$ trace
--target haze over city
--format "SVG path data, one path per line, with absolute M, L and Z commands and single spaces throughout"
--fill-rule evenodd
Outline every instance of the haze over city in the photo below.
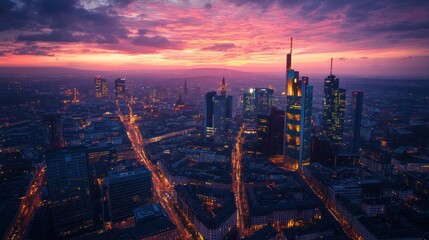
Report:
M 294 49 L 295 66 L 308 74 L 326 74 L 329 67 L 329 58 L 334 57 L 336 73 L 344 75 L 404 77 L 428 77 L 429 45 L 427 40 L 429 19 L 429 2 L 416 0 L 404 1 L 399 0 L 387 1 L 333 1 L 255 0 L 157 1 L 101 0 L 80 1 L 34 0 L 3 0 L 0 4 L 0 66 L 53 67 L 68 67 L 81 69 L 104 70 L 183 69 L 206 67 L 229 68 L 245 71 L 278 73 L 284 71 L 285 54 L 289 51 L 289 39 L 293 36 L 295 40 Z

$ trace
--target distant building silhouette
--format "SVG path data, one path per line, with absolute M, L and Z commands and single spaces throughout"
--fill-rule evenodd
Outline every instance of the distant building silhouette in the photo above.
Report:
M 126 94 L 126 91 L 125 78 L 119 78 L 115 80 L 115 94 L 116 98 L 122 99 L 125 98 Z
M 84 148 L 70 148 L 48 153 L 46 156 L 48 185 L 50 200 L 50 207 L 53 218 L 54 230 L 57 237 L 61 238 L 75 235 L 84 232 L 92 230 L 94 226 L 90 195 L 89 184 L 87 155 Z
M 182 99 L 182 94 L 179 94 L 179 98 L 178 99 L 174 105 L 174 110 L 177 111 L 183 110 L 186 106 L 183 100 Z
M 301 170 L 303 165 L 309 164 L 310 160 L 311 128 L 312 105 L 313 87 L 309 85 L 309 81 L 308 77 L 303 77 L 299 80 L 299 72 L 294 70 L 292 67 L 292 39 L 291 42 L 291 52 L 287 55 L 286 92 L 286 104 L 284 128 L 284 154 L 285 164 L 289 167 Z
M 363 92 L 355 91 L 352 95 L 352 144 L 353 152 L 357 153 L 359 151 L 360 145 L 360 133 L 362 117 L 363 101 Z
M 324 86 L 324 93 L 323 116 L 322 131 L 323 135 L 327 136 L 329 140 L 336 144 L 341 144 L 343 139 L 344 118 L 345 114 L 345 106 L 346 90 L 339 88 L 339 80 L 336 76 L 332 74 L 332 58 L 331 61 L 331 68 L 330 75 L 325 79 Z
M 185 79 L 183 91 L 184 97 L 187 98 L 188 94 L 187 80 Z

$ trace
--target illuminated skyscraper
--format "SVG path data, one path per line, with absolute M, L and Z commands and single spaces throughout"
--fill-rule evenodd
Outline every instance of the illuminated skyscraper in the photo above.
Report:
M 220 91 L 220 95 L 217 95 L 215 91 L 209 92 L 206 94 L 205 101 L 205 134 L 207 139 L 213 139 L 216 141 L 223 141 L 229 136 L 232 117 L 232 96 L 226 96 L 226 88 L 225 79 L 223 78 Z
M 90 195 L 89 184 L 87 155 L 84 148 L 70 148 L 46 154 L 48 187 L 50 199 L 50 207 L 52 214 L 55 233 L 60 238 L 71 236 L 83 232 L 92 230 L 94 225 Z
M 205 96 L 205 118 L 204 125 L 205 135 L 206 139 L 212 139 L 214 135 L 214 100 L 216 96 L 217 93 L 214 91 L 210 91 L 212 92 L 207 92 Z
M 312 103 L 313 87 L 308 85 L 309 81 L 308 77 L 303 77 L 299 80 L 299 72 L 294 70 L 292 67 L 292 38 L 291 41 L 291 52 L 287 55 L 286 94 L 286 115 L 284 125 L 284 157 L 286 165 L 292 168 L 301 170 L 303 165 L 309 164 L 310 160 L 311 127 Z
M 101 81 L 101 85 L 102 89 L 101 96 L 103 98 L 107 98 L 109 94 L 108 93 L 108 84 L 106 79 L 102 79 Z
M 263 114 L 265 115 L 270 114 L 271 110 L 273 106 L 273 100 L 274 90 L 269 88 L 256 88 L 255 91 L 255 109 L 257 114 Z
M 324 86 L 324 95 L 322 133 L 330 140 L 335 144 L 341 144 L 343 137 L 344 120 L 345 110 L 345 104 L 346 90 L 339 88 L 339 80 L 336 76 L 332 74 L 332 58 L 331 60 L 331 68 L 330 75 L 325 79 Z
M 121 99 L 125 98 L 126 93 L 125 78 L 119 78 L 115 80 L 115 94 L 116 98 L 120 98 Z
M 94 79 L 95 93 L 95 97 L 98 98 L 104 98 L 108 97 L 108 86 L 107 81 L 106 79 L 102 79 L 100 75 L 97 75 Z
M 352 132 L 352 144 L 353 150 L 356 154 L 359 150 L 360 144 L 360 133 L 362 116 L 363 100 L 363 92 L 354 91 L 352 95 Z
M 246 122 L 255 122 L 257 114 L 265 115 L 269 115 L 271 111 L 273 104 L 273 97 L 274 93 L 273 89 L 267 88 L 250 88 L 248 92 L 243 93 L 243 120 Z
M 243 95 L 243 121 L 249 123 L 254 122 L 255 120 L 255 107 L 256 109 L 255 102 L 255 96 L 254 89 L 252 88 L 250 88 L 248 92 L 244 92 Z

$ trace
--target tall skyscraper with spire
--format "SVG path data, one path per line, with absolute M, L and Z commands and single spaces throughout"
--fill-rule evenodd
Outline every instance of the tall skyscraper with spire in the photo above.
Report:
M 232 119 L 232 96 L 226 96 L 226 87 L 225 78 L 223 78 L 222 83 L 220 89 L 220 95 L 217 95 L 215 91 L 209 92 L 206 94 L 205 101 L 205 134 L 207 140 L 212 140 L 220 142 L 227 139 L 230 134 L 230 127 Z
M 325 78 L 324 85 L 324 93 L 323 116 L 323 122 L 322 131 L 323 135 L 327 136 L 333 143 L 338 145 L 342 143 L 343 137 L 344 120 L 345 110 L 345 104 L 346 90 L 339 87 L 339 80 L 332 72 L 333 60 L 331 57 L 331 62 L 330 75 Z
M 311 127 L 312 103 L 313 87 L 309 85 L 309 77 L 303 77 L 299 80 L 299 72 L 294 70 L 292 67 L 292 37 L 291 39 L 291 48 L 286 60 L 286 104 L 285 111 L 284 134 L 284 156 L 285 164 L 290 168 L 302 170 L 303 165 L 309 164 L 310 159 Z
M 226 96 L 226 87 L 225 78 L 223 77 L 220 89 L 220 95 L 222 96 Z

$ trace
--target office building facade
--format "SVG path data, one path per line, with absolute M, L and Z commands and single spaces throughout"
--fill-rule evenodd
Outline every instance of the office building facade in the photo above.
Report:
M 48 129 L 48 138 L 49 150 L 52 151 L 65 147 L 65 143 L 64 141 L 62 124 L 61 120 L 61 116 L 58 114 L 48 114 L 43 117 L 44 122 Z
M 119 78 L 115 80 L 115 97 L 121 99 L 125 98 L 126 94 L 125 78 Z
M 272 108 L 270 115 L 264 115 L 258 114 L 256 123 L 257 125 L 257 138 L 256 149 L 257 153 L 267 156 L 282 155 L 283 151 L 284 115 L 284 110 Z
M 339 80 L 336 76 L 332 74 L 332 58 L 331 60 L 331 71 L 329 76 L 325 78 L 324 85 L 324 93 L 322 133 L 331 141 L 335 144 L 340 145 L 343 139 L 343 133 L 345 112 L 345 108 L 346 90 L 339 87 Z
M 108 215 L 104 210 L 104 215 L 109 217 L 112 222 L 117 222 L 127 218 L 133 216 L 133 210 L 143 205 L 151 202 L 152 192 L 152 181 L 151 172 L 144 167 L 140 167 L 131 171 L 119 171 L 109 172 L 106 183 L 107 187 L 107 194 L 106 192 L 107 199 Z
M 249 91 L 243 94 L 243 118 L 244 122 L 249 122 L 247 123 L 255 122 L 257 114 L 269 115 L 272 107 L 273 107 L 273 102 L 274 90 L 269 88 L 250 88 Z
M 292 48 L 291 51 L 287 56 L 286 89 L 286 103 L 284 129 L 284 157 L 285 163 L 289 168 L 301 170 L 303 165 L 307 165 L 310 161 L 311 127 L 312 103 L 313 88 L 309 84 L 309 77 L 303 77 L 299 80 L 299 72 L 294 70 L 292 67 Z
M 226 96 L 226 90 L 225 79 L 223 79 L 221 87 L 220 96 L 214 91 L 207 93 L 205 97 L 205 119 L 204 123 L 205 131 L 206 140 L 222 141 L 227 139 L 230 135 L 230 129 L 232 118 L 232 96 Z
M 83 232 L 92 230 L 94 226 L 93 212 L 92 211 L 89 184 L 87 155 L 84 148 L 70 148 L 68 149 L 62 149 L 55 152 L 51 152 L 46 155 L 48 187 L 50 199 L 49 207 L 52 213 L 54 229 L 56 236 L 61 238 L 75 235 Z

